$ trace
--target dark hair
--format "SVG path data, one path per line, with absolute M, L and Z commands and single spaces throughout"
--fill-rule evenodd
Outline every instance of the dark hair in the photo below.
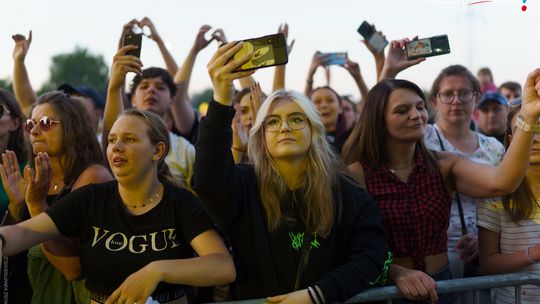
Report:
M 248 94 L 251 93 L 251 89 L 249 88 L 244 88 L 241 90 L 236 92 L 233 98 L 233 105 L 235 104 L 239 104 L 241 99 Z
M 430 100 L 433 101 L 436 97 L 439 92 L 442 80 L 448 77 L 454 76 L 458 76 L 468 80 L 474 92 L 478 93 L 479 99 L 481 96 L 481 89 L 480 84 L 477 78 L 465 67 L 461 65 L 452 65 L 447 67 L 441 71 L 433 82 L 430 94 Z
M 530 219 L 536 208 L 537 200 L 529 184 L 527 177 L 525 176 L 516 190 L 512 193 L 503 197 L 503 207 L 511 221 L 517 225 L 519 225 L 521 221 Z M 521 108 L 521 104 L 518 106 L 510 106 L 507 123 L 507 137 L 512 135 L 512 120 L 519 112 Z M 509 147 L 509 142 L 507 141 L 505 146 Z
M 6 107 L 9 112 L 9 116 L 13 118 L 18 120 L 19 127 L 10 133 L 7 148 L 15 153 L 20 164 L 27 162 L 27 156 L 26 139 L 23 128 L 25 121 L 25 117 L 20 106 L 14 96 L 9 92 L 0 88 L 0 101 L 4 103 Z M 0 151 L 3 153 L 4 151 Z
M 321 86 L 323 87 L 318 87 L 311 90 L 308 97 L 311 99 L 314 93 L 315 92 L 322 89 L 326 89 L 332 92 L 336 97 L 338 101 L 339 105 L 341 105 L 342 99 L 341 101 L 341 97 L 335 90 L 328 86 Z
M 129 95 L 133 96 L 138 86 L 144 79 L 157 78 L 159 77 L 167 86 L 169 89 L 171 97 L 176 96 L 177 88 L 170 74 L 165 70 L 161 68 L 155 67 L 151 67 L 146 69 L 142 71 L 142 76 L 138 75 L 135 76 L 130 86 Z
M 343 137 L 346 132 L 346 124 L 342 114 L 340 112 L 337 117 L 335 133 L 335 138 L 337 139 Z M 321 86 L 323 87 L 318 87 L 312 90 L 309 95 L 310 100 L 312 100 L 311 98 L 316 91 L 324 89 L 328 90 L 337 98 L 338 102 L 338 107 L 341 108 L 342 103 L 342 99 L 341 97 L 335 90 L 328 86 Z
M 519 90 L 520 94 L 522 92 L 522 88 L 520 84 L 516 82 L 511 81 L 507 81 L 500 85 L 498 89 L 499 93 L 501 90 L 501 89 L 505 88 L 513 92 L 518 92 Z
M 163 182 L 167 182 L 180 187 L 187 188 L 185 181 L 176 179 L 172 175 L 165 161 L 165 159 L 169 152 L 171 146 L 169 134 L 166 124 L 162 117 L 155 113 L 148 111 L 137 109 L 127 109 L 119 116 L 135 116 L 143 119 L 147 127 L 147 135 L 153 145 L 163 141 L 165 147 L 162 158 L 158 161 L 158 179 Z
M 37 102 L 32 108 L 31 113 L 36 106 L 47 104 L 51 105 L 54 111 L 58 116 L 62 130 L 62 136 L 61 143 L 63 155 L 61 164 L 64 175 L 64 184 L 69 187 L 77 179 L 80 174 L 89 164 L 96 163 L 103 164 L 103 156 L 95 134 L 90 123 L 90 120 L 86 111 L 81 104 L 70 96 L 60 91 L 52 91 L 42 95 L 38 98 Z M 37 156 L 33 153 L 33 149 L 29 149 L 30 160 L 32 160 Z M 34 161 L 29 161 L 30 166 L 34 167 Z
M 425 101 L 425 97 L 421 89 L 415 84 L 407 80 L 393 79 L 383 79 L 370 90 L 367 96 L 363 110 L 358 121 L 344 146 L 343 155 L 346 164 L 350 164 L 357 161 L 364 160 L 368 161 L 376 168 L 388 162 L 389 158 L 386 143 L 386 136 L 387 131 L 385 115 L 389 100 L 392 93 L 398 89 L 407 89 L 417 94 L 421 99 Z M 434 158 L 424 145 L 423 140 L 418 140 L 417 144 L 428 158 L 430 164 L 434 163 Z
M 477 74 L 482 74 L 490 76 L 490 77 L 493 81 L 493 76 L 491 71 L 488 67 L 484 67 L 479 69 Z

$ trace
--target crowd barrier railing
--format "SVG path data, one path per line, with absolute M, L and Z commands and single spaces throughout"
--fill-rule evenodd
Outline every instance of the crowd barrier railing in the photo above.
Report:
M 459 292 L 470 291 L 474 291 L 474 303 L 479 303 L 479 291 L 493 288 L 506 287 L 515 287 L 515 304 L 521 304 L 521 285 L 533 285 L 540 286 L 540 275 L 529 273 L 512 273 L 510 274 L 493 275 L 449 280 L 437 281 L 437 290 L 438 294 L 445 294 Z M 388 286 L 372 288 L 356 295 L 344 303 L 349 304 L 363 303 L 379 301 L 385 301 L 390 304 L 394 300 L 403 298 L 402 294 L 396 286 Z M 264 299 L 252 299 L 239 301 L 219 302 L 222 304 L 261 304 L 266 303 Z

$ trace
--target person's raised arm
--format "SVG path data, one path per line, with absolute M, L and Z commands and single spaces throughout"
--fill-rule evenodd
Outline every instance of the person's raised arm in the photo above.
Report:
M 15 42 L 15 46 L 13 52 L 14 67 L 13 72 L 13 88 L 15 96 L 21 106 L 24 115 L 29 116 L 30 108 L 37 102 L 37 97 L 31 85 L 25 63 L 25 59 L 32 41 L 32 31 L 29 32 L 28 40 L 24 35 L 17 34 L 12 36 L 12 37 Z
M 275 69 L 274 78 L 272 92 L 282 89 L 285 89 L 285 71 L 286 65 L 279 65 L 275 67 Z M 278 33 L 284 34 L 286 42 L 287 43 L 288 35 L 288 25 L 289 24 L 285 23 L 279 26 Z M 289 55 L 294 45 L 295 40 L 293 39 L 290 44 L 287 44 L 287 50 L 287 54 Z
M 309 96 L 313 88 L 313 77 L 318 67 L 325 66 L 327 61 L 329 60 L 329 58 L 328 54 L 324 55 L 323 55 L 318 51 L 316 51 L 312 58 L 312 61 L 310 66 L 306 80 L 306 84 L 304 92 L 305 96 Z M 327 71 L 327 79 L 329 82 L 329 77 L 328 70 Z
M 193 188 L 221 227 L 227 232 L 232 227 L 235 202 L 234 188 L 235 182 L 235 167 L 231 151 L 232 134 L 231 127 L 232 121 L 236 111 L 231 105 L 234 91 L 233 80 L 251 75 L 255 71 L 246 71 L 234 72 L 234 70 L 249 60 L 253 53 L 249 53 L 236 60 L 230 60 L 234 54 L 241 49 L 243 43 L 228 43 L 219 48 L 213 56 L 207 66 L 214 90 L 213 101 L 210 102 L 207 114 L 200 122 L 199 135 L 196 147 L 194 170 L 194 175 L 192 179 Z
M 122 98 L 124 87 L 125 77 L 128 72 L 133 72 L 139 75 L 142 75 L 142 63 L 139 58 L 129 55 L 125 55 L 127 51 L 136 49 L 137 46 L 130 45 L 120 49 L 114 57 L 111 70 L 111 76 L 108 87 L 107 96 L 103 118 L 102 141 L 102 150 L 105 151 L 108 143 L 108 136 L 112 127 L 118 116 L 124 109 L 124 103 L 122 102 Z
M 377 79 L 381 79 L 381 76 L 385 61 L 385 55 L 384 50 L 386 46 L 379 52 L 378 50 L 371 45 L 368 41 L 364 40 L 362 40 L 362 41 L 370 52 L 371 52 L 375 60 L 376 67 L 376 71 Z M 387 38 L 386 37 L 381 31 L 377 31 L 377 34 L 381 35 L 385 40 Z M 374 25 L 373 28 L 376 30 Z
M 408 60 L 406 55 L 405 48 L 406 44 L 411 40 L 407 38 L 403 38 L 405 39 L 391 41 L 381 74 L 378 80 L 381 80 L 385 78 L 395 78 L 397 74 L 404 70 L 421 62 L 427 60 L 424 58 L 419 58 L 412 60 Z M 413 40 L 418 38 L 414 37 Z
M 360 102 L 363 103 L 367 97 L 369 90 L 362 76 L 358 63 L 354 62 L 347 58 L 346 62 L 343 66 L 350 74 L 354 80 L 359 90 L 359 91 L 361 98 Z
M 480 198 L 502 196 L 513 192 L 519 186 L 526 172 L 529 162 L 533 140 L 535 133 L 522 130 L 519 126 L 513 136 L 512 141 L 501 163 L 496 167 L 482 165 L 469 160 L 467 158 L 454 156 L 447 157 L 449 161 L 441 161 L 445 166 L 449 166 L 452 174 L 456 180 L 457 189 L 461 192 L 469 196 Z M 540 69 L 536 69 L 528 75 L 525 85 L 521 110 L 519 114 L 523 123 L 538 127 L 538 122 L 540 115 Z
M 168 71 L 171 76 L 175 75 L 178 69 L 178 65 L 167 48 L 164 42 L 161 37 L 158 33 L 152 21 L 148 17 L 144 17 L 139 23 L 140 28 L 148 27 L 150 31 L 150 35 L 149 38 L 156 42 L 163 58 Z
M 174 76 L 174 81 L 178 89 L 177 93 L 173 100 L 171 107 L 171 111 L 174 124 L 177 130 L 184 134 L 189 134 L 196 118 L 195 113 L 190 104 L 188 91 L 191 77 L 196 58 L 199 52 L 208 46 L 213 39 L 226 39 L 222 30 L 216 30 L 210 39 L 205 39 L 205 34 L 211 30 L 211 26 L 207 25 L 202 25 L 197 34 L 193 45 L 183 63 Z

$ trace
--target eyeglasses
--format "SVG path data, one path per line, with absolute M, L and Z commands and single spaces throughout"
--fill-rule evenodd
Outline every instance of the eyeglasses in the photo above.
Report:
M 37 122 L 31 119 L 27 119 L 24 128 L 27 133 L 31 133 L 32 129 L 34 128 L 36 124 L 39 125 L 40 129 L 46 132 L 50 130 L 54 124 L 57 124 L 61 122 L 59 121 L 53 120 L 51 119 L 47 116 L 43 116 Z
M 297 114 L 292 114 L 287 117 L 287 123 L 288 127 L 294 130 L 299 130 L 305 128 L 307 123 L 307 117 L 304 115 L 299 113 Z M 268 116 L 264 122 L 264 126 L 265 130 L 271 132 L 275 132 L 280 130 L 282 126 L 282 121 L 280 117 L 276 116 Z
M 511 107 L 516 107 L 521 106 L 522 102 L 522 98 L 520 97 L 517 98 L 512 100 L 508 102 L 508 105 Z
M 9 110 L 2 106 L 0 106 L 0 118 L 2 118 L 6 112 L 8 115 L 10 112 Z
M 456 93 L 451 91 L 447 91 L 445 92 L 441 92 L 437 94 L 437 96 L 441 102 L 445 104 L 449 104 L 453 102 L 454 98 L 457 96 L 458 99 L 463 103 L 468 103 L 472 101 L 475 95 L 476 97 L 477 93 L 478 92 L 472 91 L 460 91 Z

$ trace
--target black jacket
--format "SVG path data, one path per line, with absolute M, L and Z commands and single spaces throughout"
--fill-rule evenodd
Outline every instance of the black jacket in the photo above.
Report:
M 259 185 L 253 167 L 249 165 L 235 165 L 230 151 L 232 136 L 231 122 L 235 112 L 234 108 L 222 105 L 212 100 L 209 106 L 207 116 L 201 120 L 196 151 L 193 183 L 194 189 L 218 224 L 231 239 L 237 248 L 237 278 L 235 287 L 238 299 L 260 298 L 294 291 L 279 289 L 279 280 L 273 266 L 265 213 L 259 194 Z M 327 303 L 344 301 L 367 288 L 381 275 L 387 252 L 387 245 L 378 207 L 373 199 L 365 190 L 343 178 L 341 184 L 341 208 L 338 212 L 334 226 L 326 241 L 333 246 L 328 256 L 315 261 L 310 259 L 302 287 L 317 285 L 321 288 Z M 296 276 L 296 269 L 291 269 L 291 276 Z

